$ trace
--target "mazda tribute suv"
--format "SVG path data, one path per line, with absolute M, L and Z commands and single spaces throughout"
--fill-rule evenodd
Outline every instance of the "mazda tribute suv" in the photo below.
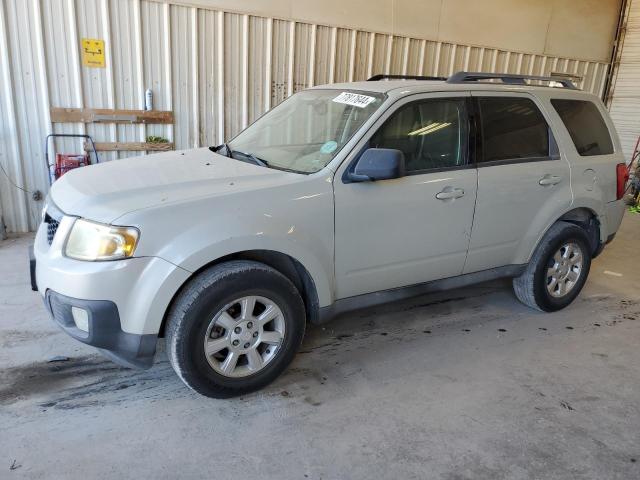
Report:
M 164 336 L 169 360 L 184 384 L 205 395 L 224 398 L 263 388 L 285 370 L 300 346 L 307 323 L 320 323 L 343 311 L 502 277 L 512 277 L 516 298 L 531 307 L 548 313 L 566 307 L 576 298 L 587 280 L 591 261 L 614 236 L 622 220 L 626 168 L 618 137 L 602 102 L 565 79 L 461 72 L 446 79 L 376 77 L 370 81 L 319 86 L 292 95 L 224 145 L 106 162 L 73 170 L 54 183 L 45 206 L 32 257 L 33 281 L 54 321 L 73 338 L 96 347 L 121 364 L 143 368 L 152 366 L 158 338 Z

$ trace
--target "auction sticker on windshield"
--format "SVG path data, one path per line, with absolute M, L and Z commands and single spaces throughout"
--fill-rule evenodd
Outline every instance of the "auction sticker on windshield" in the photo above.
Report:
M 375 97 L 359 94 L 347 92 L 342 92 L 340 95 L 333 99 L 333 102 L 345 104 L 355 106 L 360 108 L 364 108 L 374 101 L 375 101 Z

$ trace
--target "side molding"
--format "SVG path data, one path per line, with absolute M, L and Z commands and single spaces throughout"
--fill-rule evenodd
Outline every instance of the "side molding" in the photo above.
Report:
M 527 264 L 522 265 L 511 265 L 480 271 L 419 284 L 340 299 L 332 305 L 320 308 L 318 319 L 312 323 L 320 324 L 325 323 L 340 314 L 350 311 L 362 309 L 431 293 L 453 289 L 502 278 L 506 278 L 519 276 L 526 268 Z

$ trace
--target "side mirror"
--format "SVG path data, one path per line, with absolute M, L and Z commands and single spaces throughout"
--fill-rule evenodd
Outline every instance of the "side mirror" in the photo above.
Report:
M 373 181 L 399 178 L 405 175 L 405 159 L 402 151 L 394 149 L 370 148 L 363 152 L 357 162 L 352 172 L 348 173 L 348 179 L 352 182 L 358 182 Z

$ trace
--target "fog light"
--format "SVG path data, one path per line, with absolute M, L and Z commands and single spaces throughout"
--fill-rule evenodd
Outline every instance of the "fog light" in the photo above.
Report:
M 89 333 L 89 316 L 87 311 L 81 308 L 73 306 L 71 310 L 74 321 L 77 328 L 85 332 Z

